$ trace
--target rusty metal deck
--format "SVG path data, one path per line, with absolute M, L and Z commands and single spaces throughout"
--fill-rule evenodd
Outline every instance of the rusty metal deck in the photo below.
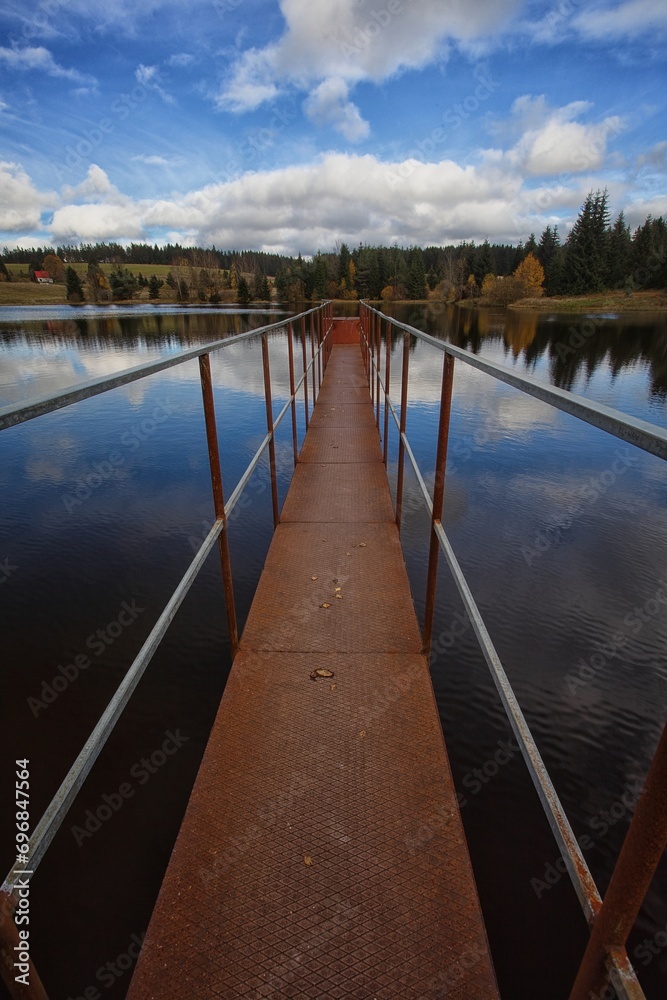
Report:
M 192 1000 L 277 997 L 319 998 L 487 1000 L 498 996 L 470 862 L 392 510 L 380 450 L 358 346 L 334 346 L 316 410 L 270 551 L 129 991 L 129 1000 Z

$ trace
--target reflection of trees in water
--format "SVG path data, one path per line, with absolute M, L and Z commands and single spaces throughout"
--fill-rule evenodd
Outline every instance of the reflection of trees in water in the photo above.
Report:
M 68 319 L 22 322 L 19 329 L 13 328 L 10 333 L 29 337 L 33 344 L 38 343 L 46 347 L 57 345 L 72 346 L 78 341 L 84 341 L 87 348 L 93 347 L 99 350 L 117 350 L 121 348 L 135 348 L 141 340 L 154 347 L 166 347 L 171 349 L 220 339 L 275 322 L 280 317 L 258 310 L 239 313 L 160 313 L 126 315 L 84 316 L 80 314 Z
M 538 312 L 510 311 L 505 316 L 488 310 L 456 309 L 452 315 L 438 317 L 437 328 L 428 331 L 440 336 L 446 335 L 456 345 L 478 354 L 484 341 L 500 341 L 515 358 L 522 356 L 528 369 L 546 356 L 550 363 L 550 376 L 556 386 L 570 391 L 581 375 L 588 381 L 601 364 L 608 364 L 613 380 L 626 369 L 642 363 L 648 370 L 650 395 L 667 399 L 667 320 L 661 315 L 603 320 L 578 316 L 567 318 L 554 318 Z

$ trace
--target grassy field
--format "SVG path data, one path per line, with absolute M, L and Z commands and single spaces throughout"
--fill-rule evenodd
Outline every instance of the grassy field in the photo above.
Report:
M 64 304 L 66 300 L 65 286 L 54 284 L 38 284 L 31 282 L 10 282 L 2 281 L 0 285 L 0 306 L 15 305 L 43 305 Z
M 656 290 L 635 292 L 629 295 L 623 291 L 613 291 L 585 296 L 546 297 L 535 299 L 524 299 L 512 304 L 509 308 L 559 312 L 586 313 L 617 313 L 643 311 L 667 311 L 667 292 Z

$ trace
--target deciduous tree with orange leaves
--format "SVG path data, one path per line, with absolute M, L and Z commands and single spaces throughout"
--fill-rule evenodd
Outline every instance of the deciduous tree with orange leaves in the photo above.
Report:
M 545 273 L 541 264 L 533 254 L 529 253 L 525 258 L 518 266 L 514 272 L 513 277 L 518 285 L 521 287 L 521 298 L 527 297 L 534 298 L 541 297 L 544 291 L 543 286 L 545 278 Z

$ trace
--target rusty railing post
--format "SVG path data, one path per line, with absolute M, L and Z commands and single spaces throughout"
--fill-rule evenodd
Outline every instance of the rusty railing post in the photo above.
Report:
M 308 383 L 307 368 L 308 364 L 307 359 L 306 328 L 306 322 L 305 317 L 301 317 L 301 331 L 303 362 L 303 372 L 304 378 L 303 382 L 304 392 L 305 418 L 305 429 L 307 432 L 309 425 Z
M 311 355 L 312 371 L 313 409 L 317 401 L 318 393 L 316 387 L 316 372 L 315 357 L 314 334 L 314 318 L 311 313 L 309 326 L 310 328 L 310 337 Z
M 391 323 L 387 321 L 385 334 L 386 338 L 385 376 L 384 429 L 383 454 L 383 459 L 385 467 L 387 467 L 388 459 L 389 410 L 390 385 L 391 363 Z
M 436 524 L 440 524 L 443 510 L 446 465 L 454 370 L 454 359 L 448 354 L 444 354 L 438 437 L 437 442 L 432 522 L 431 527 L 423 635 L 423 651 L 426 655 L 430 654 L 437 582 L 437 575 L 440 544 L 435 531 Z
M 376 356 L 376 425 L 378 432 L 378 436 L 380 433 L 380 399 L 381 377 L 380 373 L 381 359 L 381 347 L 382 319 L 378 315 L 377 319 L 376 336 L 377 345 Z
M 292 323 L 290 322 L 287 327 L 288 354 L 289 362 L 290 393 L 291 399 L 291 410 L 292 432 L 294 461 L 295 469 L 298 462 L 298 445 L 297 422 L 297 414 L 295 388 L 294 355 Z
M 273 418 L 268 340 L 265 333 L 262 337 L 262 353 L 266 408 L 267 424 L 267 431 L 269 435 L 269 452 L 274 530 L 279 524 L 279 510 L 275 448 L 275 434 Z
M 406 429 L 409 367 L 410 333 L 404 332 L 403 345 L 401 400 L 398 464 L 396 498 L 396 523 L 400 533 L 402 516 L 405 451 L 404 437 Z
M 570 1000 L 588 1000 L 591 995 L 596 996 L 606 988 L 609 979 L 604 956 L 613 950 L 624 948 L 667 842 L 667 723 L 663 731 L 646 779 L 645 785 L 620 853 L 600 910 L 593 923 L 590 938 L 570 996 Z
M 12 1000 L 48 1000 L 48 995 L 30 957 L 23 963 L 21 954 L 22 944 L 14 918 L 16 903 L 14 897 L 5 891 L 0 890 L 0 977 L 4 983 Z M 16 963 L 28 968 L 23 980 L 23 970 L 17 969 Z M 22 981 L 17 983 L 17 974 L 22 976 Z
M 199 357 L 199 363 L 208 447 L 212 486 L 216 519 L 222 521 L 223 526 L 218 540 L 231 651 L 233 659 L 238 651 L 238 631 L 228 538 L 228 524 L 225 512 L 219 449 L 216 424 L 209 354 L 205 354 Z

